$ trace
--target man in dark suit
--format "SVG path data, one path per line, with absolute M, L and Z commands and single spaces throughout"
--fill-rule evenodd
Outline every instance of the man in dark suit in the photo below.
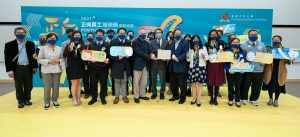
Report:
M 178 29 L 176 30 L 175 30 L 173 36 L 174 34 L 175 41 L 171 43 L 171 45 L 170 47 L 172 56 L 170 61 L 169 62 L 169 66 L 170 78 L 171 90 L 173 94 L 173 97 L 168 101 L 174 101 L 180 99 L 179 102 L 179 104 L 183 104 L 185 102 L 186 98 L 187 84 L 187 80 L 188 64 L 186 58 L 186 53 L 189 51 L 188 42 L 183 39 L 182 38 L 182 31 Z M 179 98 L 179 86 L 181 92 Z
M 35 46 L 33 42 L 29 41 L 27 41 L 24 39 L 26 35 L 26 31 L 23 27 L 18 27 L 14 29 L 14 33 L 16 37 L 16 39 L 5 44 L 4 55 L 5 53 L 5 59 L 6 73 L 7 71 L 9 77 L 14 79 L 16 91 L 16 97 L 18 101 L 18 108 L 23 108 L 25 104 L 26 105 L 28 106 L 32 105 L 32 102 L 30 102 L 31 98 L 31 91 L 33 87 L 33 73 L 35 73 L 38 66 L 37 62 L 35 58 Z
M 119 96 L 121 91 L 122 95 L 122 96 L 125 103 L 129 103 L 129 99 L 127 97 L 127 79 L 130 75 L 131 77 L 132 70 L 131 72 L 130 58 L 129 56 L 123 57 L 125 56 L 121 56 L 113 57 L 115 56 L 110 56 L 111 66 L 111 76 L 114 80 L 114 84 L 113 84 L 115 91 L 115 98 L 113 103 L 116 104 L 119 102 Z M 128 40 L 124 38 L 126 38 L 126 29 L 124 28 L 120 28 L 117 30 L 118 36 L 119 37 L 115 39 L 110 42 L 110 47 L 113 46 L 130 46 L 131 44 L 132 43 Z
M 89 62 L 89 66 L 91 83 L 91 90 L 92 98 L 88 105 L 91 105 L 97 102 L 98 92 L 98 81 L 100 81 L 101 88 L 100 95 L 101 102 L 103 105 L 107 104 L 105 98 L 107 95 L 107 85 L 109 66 L 109 45 L 108 43 L 104 41 L 104 33 L 105 33 L 102 29 L 98 29 L 95 34 L 96 34 L 96 41 L 89 46 L 89 50 L 102 51 L 106 53 L 106 58 L 104 62 Z
M 156 85 L 157 81 L 157 73 L 158 73 L 160 80 L 161 84 L 160 95 L 160 99 L 164 99 L 166 97 L 164 97 L 166 78 L 166 73 L 167 61 L 165 60 L 152 60 L 150 66 L 151 76 L 152 74 L 151 78 L 152 88 L 151 86 L 152 94 L 151 99 L 155 99 L 157 96 L 157 89 Z M 153 53 L 157 58 L 157 50 L 169 50 L 169 45 L 168 41 L 162 39 L 163 32 L 162 29 L 158 28 L 154 31 L 155 35 L 155 39 L 150 42 L 150 47 L 151 53 Z

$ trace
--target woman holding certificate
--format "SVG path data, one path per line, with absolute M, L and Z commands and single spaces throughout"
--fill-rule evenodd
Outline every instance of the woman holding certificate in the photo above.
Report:
M 188 82 L 190 83 L 192 90 L 193 100 L 191 101 L 191 105 L 195 104 L 196 103 L 199 108 L 201 105 L 200 97 L 201 97 L 203 86 L 202 88 L 202 83 L 206 83 L 207 79 L 206 64 L 206 62 L 209 58 L 206 47 L 203 46 L 201 41 L 199 35 L 196 34 L 192 36 L 191 41 L 190 51 L 187 55 L 187 59 L 190 63 L 189 65 L 188 78 Z

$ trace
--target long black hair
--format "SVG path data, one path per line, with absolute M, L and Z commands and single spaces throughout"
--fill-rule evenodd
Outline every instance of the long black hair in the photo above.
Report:
M 190 49 L 194 49 L 194 45 L 195 47 L 193 40 L 196 38 L 200 39 L 199 40 L 199 49 L 202 49 L 203 47 L 203 45 L 199 35 L 198 34 L 194 34 L 191 38 L 191 40 Z

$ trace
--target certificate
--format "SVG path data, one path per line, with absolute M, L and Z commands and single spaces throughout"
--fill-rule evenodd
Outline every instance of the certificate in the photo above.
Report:
M 157 59 L 166 60 L 170 60 L 171 58 L 171 50 L 163 50 L 159 49 L 157 52 Z

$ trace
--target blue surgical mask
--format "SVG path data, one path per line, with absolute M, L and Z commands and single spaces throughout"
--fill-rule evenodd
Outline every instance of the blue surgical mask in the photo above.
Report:
M 55 45 L 56 44 L 56 40 L 55 39 L 52 39 L 48 40 L 48 43 L 52 45 Z
M 272 42 L 273 44 L 273 46 L 279 46 L 280 44 L 280 42 L 276 41 Z
M 256 36 L 251 36 L 250 35 L 249 40 L 253 42 L 257 40 L 259 38 Z
M 97 36 L 96 39 L 98 41 L 102 41 L 103 40 L 103 36 Z
M 211 40 L 217 40 L 218 38 L 218 36 L 211 36 Z
M 140 34 L 139 37 L 144 40 L 146 37 L 146 35 L 144 34 Z
M 25 34 L 17 34 L 16 37 L 20 39 L 24 39 L 25 38 Z
M 149 37 L 149 39 L 150 41 L 154 39 L 154 37 Z
M 170 35 L 169 37 L 170 41 L 173 37 L 173 35 Z
M 180 40 L 182 36 L 181 35 L 177 35 L 173 38 L 175 38 L 175 40 Z
M 128 35 L 130 40 L 132 40 L 134 37 L 134 35 Z
M 80 41 L 81 39 L 81 37 L 74 37 L 75 42 L 76 41 Z
M 194 45 L 198 45 L 199 44 L 199 40 L 195 40 L 193 41 Z
M 41 39 L 39 40 L 40 44 L 45 44 L 46 43 L 46 39 L 42 38 L 44 39 Z
M 108 35 L 106 36 L 110 39 L 113 39 L 114 35 Z
M 237 48 L 241 45 L 237 44 L 232 44 L 230 45 L 234 48 Z
M 117 36 L 122 40 L 125 39 L 126 35 L 122 34 L 120 35 Z
M 217 40 L 221 40 L 222 37 L 218 35 L 217 38 Z
M 93 42 L 94 40 L 94 38 L 87 38 L 88 42 Z

